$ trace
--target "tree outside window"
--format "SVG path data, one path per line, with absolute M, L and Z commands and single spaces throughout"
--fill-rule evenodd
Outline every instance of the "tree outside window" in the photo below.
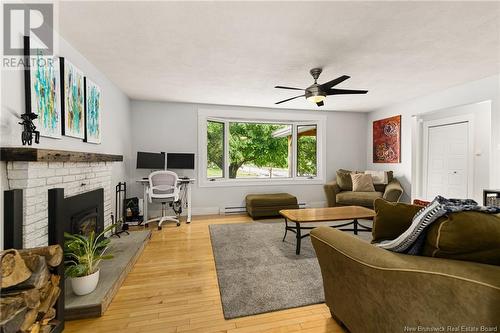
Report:
M 302 126 L 297 126 L 297 176 L 302 177 L 313 177 L 317 176 L 317 130 L 316 125 L 306 125 Z
M 251 123 L 230 122 L 229 125 L 229 155 L 230 159 L 229 170 L 229 178 L 265 178 L 290 177 L 288 158 L 288 143 L 287 138 L 273 136 L 273 133 L 282 129 L 291 128 L 291 125 Z
M 294 125 L 275 123 L 240 122 L 230 121 L 216 121 L 208 120 L 207 125 L 207 179 L 224 178 L 225 162 L 227 153 L 228 171 L 227 179 L 256 178 L 292 178 L 292 161 L 296 160 L 296 177 L 317 177 L 317 125 Z M 296 144 L 296 157 L 293 156 L 293 125 L 297 137 Z M 228 138 L 225 138 L 225 126 L 227 126 Z M 227 141 L 228 152 L 225 151 L 225 140 Z
M 220 178 L 224 177 L 224 123 L 212 121 L 208 121 L 207 124 L 207 178 Z

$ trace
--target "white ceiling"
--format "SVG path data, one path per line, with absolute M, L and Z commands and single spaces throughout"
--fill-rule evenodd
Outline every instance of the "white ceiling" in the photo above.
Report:
M 274 89 L 275 84 L 304 88 L 312 84 L 309 68 L 323 67 L 320 84 L 344 74 L 352 76 L 337 88 L 368 89 L 368 95 L 329 96 L 321 110 L 368 111 L 427 94 L 455 85 L 500 73 L 500 2 L 141 2 L 61 2 L 59 23 L 61 34 L 115 83 L 132 99 L 191 102 L 248 106 L 275 107 L 274 102 L 300 94 L 300 92 Z M 317 109 L 301 98 L 278 106 L 283 108 Z

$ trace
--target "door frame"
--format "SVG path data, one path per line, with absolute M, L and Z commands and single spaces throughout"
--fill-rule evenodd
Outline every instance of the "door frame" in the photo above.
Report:
M 429 128 L 463 123 L 467 123 L 468 129 L 468 147 L 469 153 L 467 156 L 467 197 L 472 199 L 474 192 L 474 142 L 475 138 L 474 133 L 474 114 L 467 114 L 453 117 L 449 117 L 432 120 L 423 121 L 423 138 L 422 163 L 421 167 L 422 173 L 421 185 L 422 191 L 422 195 L 428 200 L 427 196 L 428 172 L 429 135 Z

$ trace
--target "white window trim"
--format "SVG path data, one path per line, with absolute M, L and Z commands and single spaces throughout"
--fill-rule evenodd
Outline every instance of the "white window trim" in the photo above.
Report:
M 198 180 L 199 187 L 220 187 L 243 186 L 256 186 L 269 185 L 274 186 L 285 185 L 324 184 L 326 171 L 326 122 L 327 118 L 325 115 L 300 112 L 278 112 L 256 111 L 248 111 L 225 109 L 204 109 L 200 108 L 198 111 Z M 293 135 L 293 152 L 292 173 L 293 177 L 289 178 L 261 179 L 217 179 L 214 181 L 209 180 L 206 176 L 207 163 L 206 159 L 207 153 L 207 120 L 254 122 L 268 122 L 288 124 L 293 124 L 292 131 L 296 131 L 296 125 L 317 125 L 317 176 L 311 179 L 303 177 L 295 177 L 296 172 L 296 135 Z M 224 175 L 228 175 L 228 154 L 225 154 L 225 166 Z M 228 130 L 227 126 L 225 126 L 226 135 Z M 229 147 L 225 147 L 227 152 Z

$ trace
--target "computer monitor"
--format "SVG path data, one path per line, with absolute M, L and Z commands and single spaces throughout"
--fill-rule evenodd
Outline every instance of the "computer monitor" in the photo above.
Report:
M 137 169 L 163 170 L 165 169 L 165 153 L 140 152 L 137 152 L 137 163 L 136 165 Z
M 191 153 L 167 153 L 167 169 L 194 169 L 195 167 L 195 154 Z

